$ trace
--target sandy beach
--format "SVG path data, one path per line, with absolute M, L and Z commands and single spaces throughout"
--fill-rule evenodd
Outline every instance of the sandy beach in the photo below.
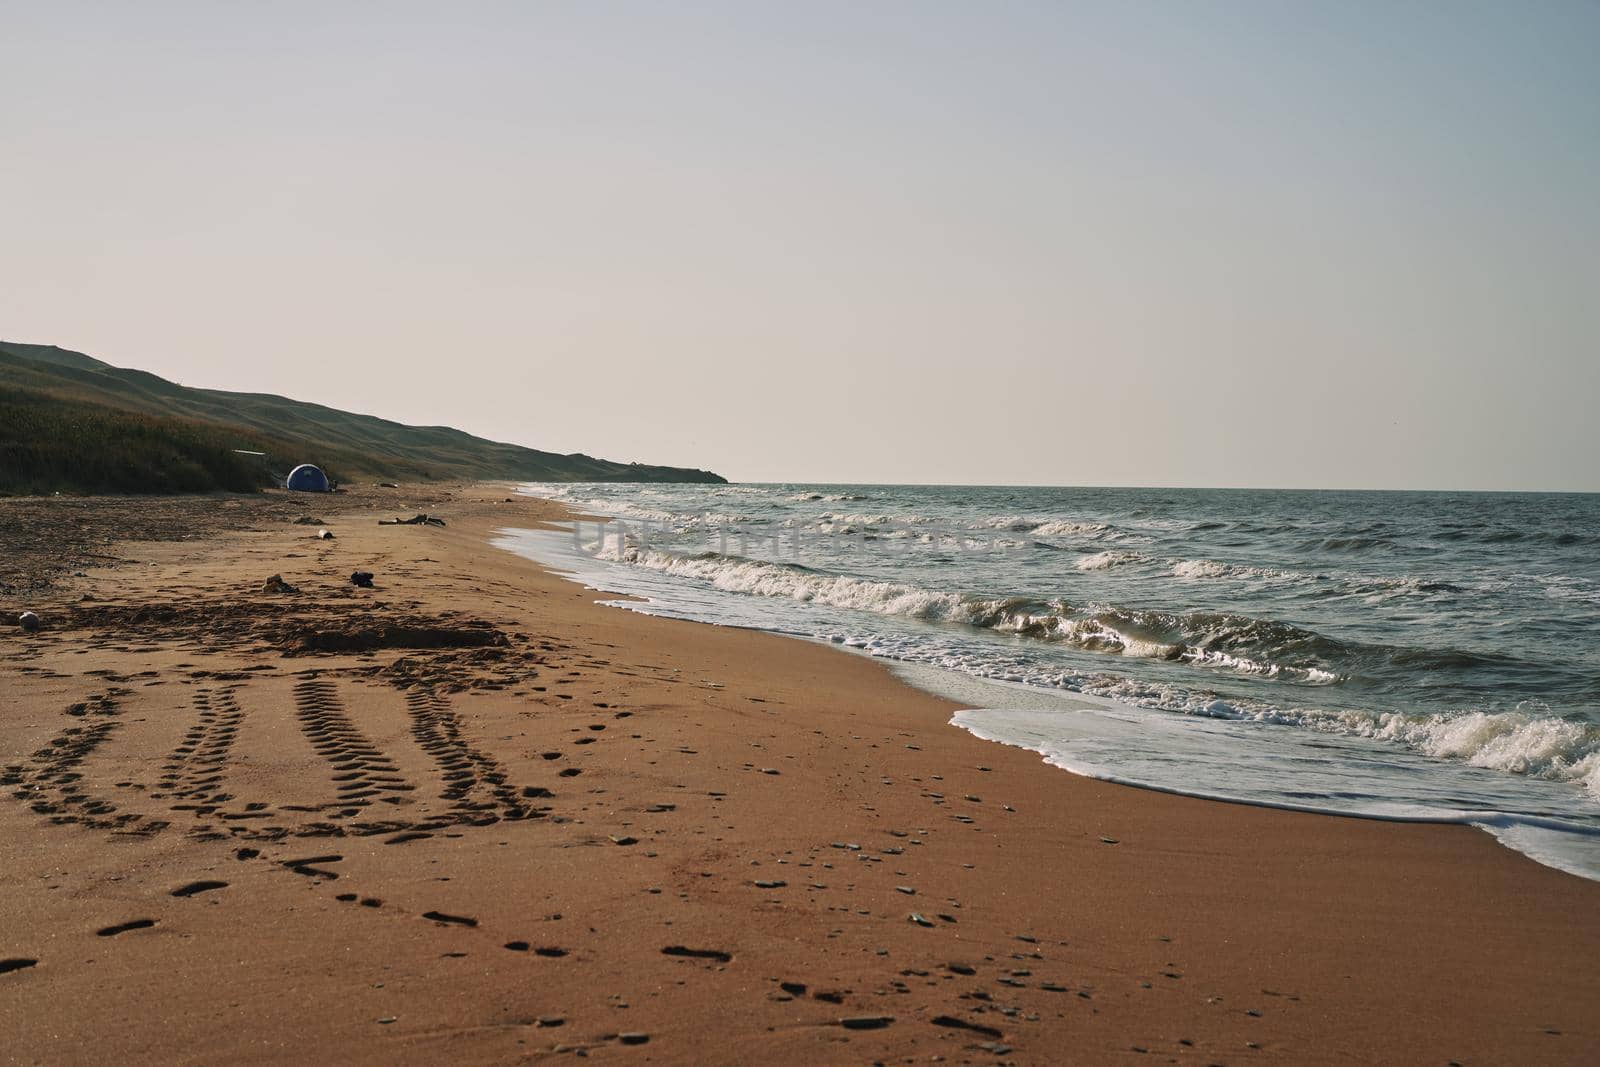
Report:
M 905 687 L 878 662 L 806 641 L 630 614 L 490 543 L 498 530 L 561 518 L 561 509 L 494 484 L 301 496 L 0 501 L 6 559 L 0 611 L 0 1062 L 496 1062 L 575 1055 L 651 1063 L 1143 1062 L 1593 1063 L 1600 1059 L 1600 885 L 1535 864 L 1474 829 L 1309 815 L 1141 791 L 1077 777 L 946 724 L 958 706 Z M 379 526 L 424 511 L 448 525 Z M 24 607 L 44 620 L 37 634 L 13 625 Z M 374 589 L 349 583 L 357 569 L 374 573 Z M 264 591 L 273 574 L 296 591 Z

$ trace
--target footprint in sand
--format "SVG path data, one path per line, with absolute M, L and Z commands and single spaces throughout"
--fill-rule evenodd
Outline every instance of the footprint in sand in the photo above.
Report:
M 343 856 L 335 855 L 316 856 L 293 860 L 280 861 L 281 865 L 298 874 L 309 877 L 320 878 L 328 880 L 335 880 L 340 876 L 335 872 L 326 870 L 316 865 L 342 862 Z
M 443 924 L 452 924 L 470 927 L 477 927 L 477 919 L 452 915 L 436 911 L 423 912 L 422 918 Z
M 661 949 L 662 954 L 669 956 L 712 960 L 722 963 L 729 963 L 733 958 L 732 954 L 721 950 L 703 949 L 694 949 L 679 945 L 665 947 Z

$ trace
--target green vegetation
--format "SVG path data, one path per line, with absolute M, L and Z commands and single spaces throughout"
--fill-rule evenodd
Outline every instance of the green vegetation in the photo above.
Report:
M 49 346 L 0 341 L 0 382 L 6 387 L 7 409 L 28 408 L 31 429 L 22 432 L 22 419 L 0 429 L 0 491 L 91 490 L 138 491 L 136 471 L 157 472 L 158 492 L 233 487 L 244 469 L 256 467 L 248 457 L 235 457 L 222 466 L 201 457 L 238 448 L 268 451 L 270 467 L 280 475 L 299 462 L 313 462 L 342 477 L 417 480 L 493 478 L 558 481 L 724 482 L 709 471 L 613 462 L 580 454 L 562 455 L 482 439 L 448 427 L 416 427 L 278 396 L 189 388 L 142 371 L 116 368 L 80 353 Z M 253 486 L 265 481 L 252 470 Z
M 256 490 L 273 480 L 260 460 L 235 454 L 233 448 L 256 446 L 219 427 L 194 421 L 139 414 L 96 405 L 66 401 L 49 395 L 0 386 L 0 493 L 89 492 L 155 493 Z

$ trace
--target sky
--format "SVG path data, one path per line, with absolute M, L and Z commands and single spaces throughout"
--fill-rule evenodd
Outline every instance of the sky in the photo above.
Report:
M 741 481 L 1600 490 L 1600 3 L 1437 2 L 777 3 L 0 3 L 0 339 L 60 345 L 196 386 L 270 392 L 555 451 L 704 467 Z

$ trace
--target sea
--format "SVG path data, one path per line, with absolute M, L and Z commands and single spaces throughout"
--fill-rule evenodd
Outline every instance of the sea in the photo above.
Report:
M 1474 824 L 1541 863 L 1600 880 L 1600 495 L 1330 491 L 755 484 L 711 485 L 529 484 L 521 492 L 559 501 L 586 517 L 557 532 L 505 529 L 496 543 L 594 588 L 642 599 L 613 602 L 622 609 L 811 638 L 889 661 L 907 682 L 963 703 L 952 724 L 988 741 L 1028 748 L 1065 771 L 1135 786 L 1235 802 L 1375 818 Z

